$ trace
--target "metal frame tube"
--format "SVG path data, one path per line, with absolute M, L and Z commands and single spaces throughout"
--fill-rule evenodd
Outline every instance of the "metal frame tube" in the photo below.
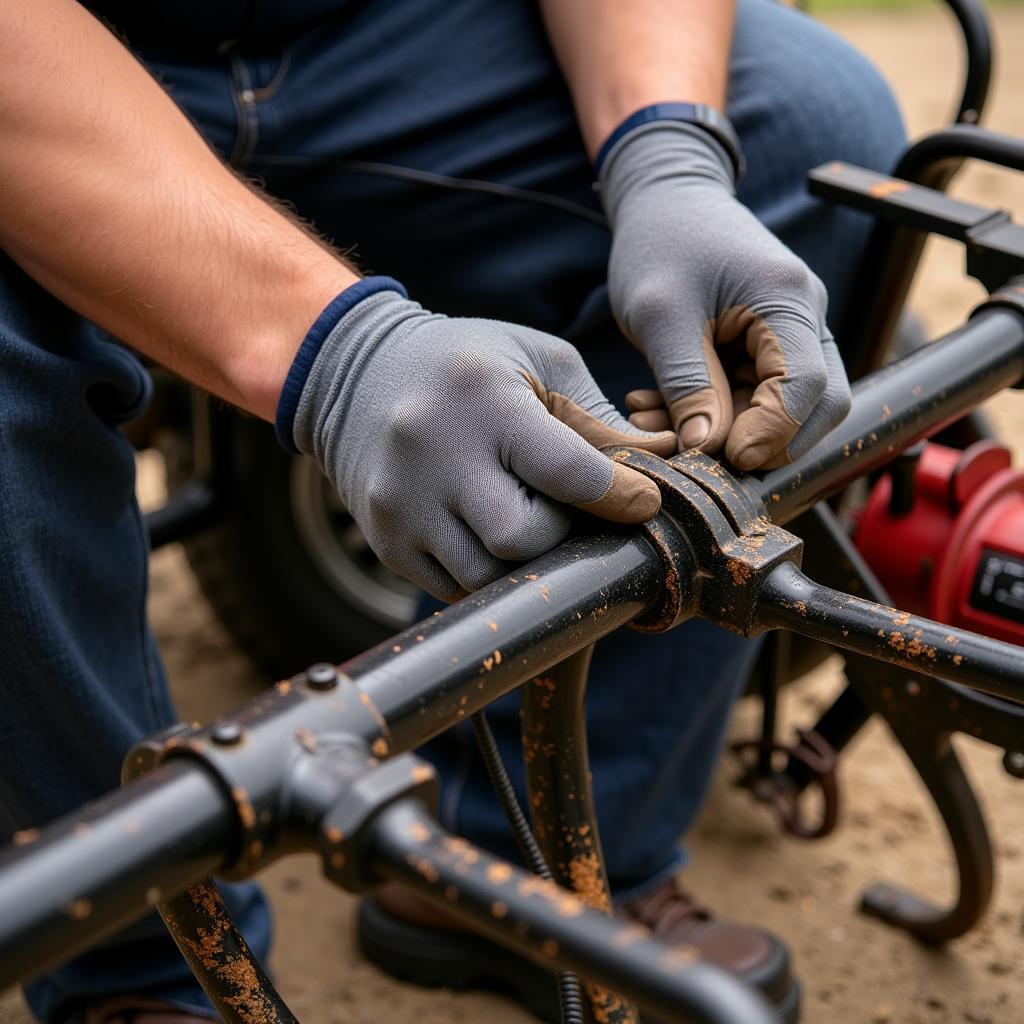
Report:
M 198 766 L 178 763 L 161 767 L 127 788 L 93 802 L 45 830 L 17 833 L 14 846 L 0 852 L 0 989 L 37 974 L 121 928 L 166 897 L 184 890 L 190 883 L 220 868 L 230 853 L 234 831 L 232 802 L 212 777 Z
M 445 833 L 416 803 L 398 803 L 381 814 L 367 840 L 368 852 L 385 877 L 404 883 L 447 912 L 456 915 L 488 937 L 549 969 L 555 956 L 560 964 L 633 1000 L 658 1019 L 703 1024 L 772 1024 L 778 1017 L 756 993 L 724 971 L 701 961 L 695 953 L 686 949 L 667 950 L 644 929 L 624 925 L 554 885 Z
M 1008 387 L 1016 386 L 1024 377 L 1024 316 L 1007 307 L 985 307 L 961 328 L 854 383 L 852 411 L 840 425 L 804 456 L 759 478 L 748 476 L 742 481 L 765 507 L 767 515 L 777 524 L 786 523 L 821 500 L 894 458 L 897 454 L 919 440 L 931 436 L 987 398 Z
M 771 628 L 783 628 L 932 677 L 952 678 L 990 695 L 1024 705 L 1024 652 L 1018 647 L 892 608 L 889 628 L 878 628 L 878 604 L 814 583 L 789 562 L 775 568 L 762 585 L 758 608 L 760 622 Z

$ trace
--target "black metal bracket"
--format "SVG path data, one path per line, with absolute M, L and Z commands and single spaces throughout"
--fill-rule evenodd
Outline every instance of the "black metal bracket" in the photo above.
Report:
M 906 227 L 943 236 L 965 245 L 967 273 L 981 282 L 990 292 L 998 289 L 1011 279 L 1024 274 L 1024 227 L 1015 223 L 1007 212 L 954 199 L 937 190 L 840 162 L 833 162 L 812 170 L 808 176 L 811 194 L 869 213 L 878 218 Z

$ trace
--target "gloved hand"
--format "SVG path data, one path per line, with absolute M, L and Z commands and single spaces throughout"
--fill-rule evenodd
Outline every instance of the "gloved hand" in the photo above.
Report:
M 564 341 L 532 329 L 480 319 L 455 319 L 431 313 L 408 299 L 400 285 L 386 278 L 367 278 L 341 294 L 311 329 L 290 371 L 278 406 L 278 438 L 318 461 L 382 562 L 440 598 L 450 599 L 492 581 L 516 564 L 546 552 L 566 537 L 571 521 L 570 504 L 615 522 L 636 523 L 648 520 L 660 507 L 660 492 L 651 480 L 601 454 L 593 445 L 628 444 L 665 454 L 676 450 L 673 433 L 650 434 L 632 427 L 602 395 L 576 350 Z
M 842 362 L 825 322 L 827 299 L 823 283 L 734 197 L 734 168 L 724 149 L 706 130 L 683 122 L 662 121 L 635 128 L 612 146 L 600 169 L 600 190 L 612 231 L 609 282 L 611 306 L 624 333 L 647 355 L 659 390 L 632 393 L 627 399 L 633 424 L 654 430 L 670 426 L 678 432 L 681 449 L 696 447 L 713 454 L 724 446 L 726 458 L 740 470 L 775 467 L 799 456 L 842 420 L 849 410 L 850 392 Z

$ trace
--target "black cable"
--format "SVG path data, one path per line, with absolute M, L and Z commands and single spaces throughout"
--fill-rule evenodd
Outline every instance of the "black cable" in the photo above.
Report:
M 600 211 L 553 194 L 481 179 L 465 178 L 380 162 L 327 157 L 306 157 L 283 155 L 267 155 L 253 158 L 252 166 L 256 171 L 261 166 L 275 166 L 324 167 L 359 174 L 392 178 L 449 190 L 472 192 L 548 206 L 603 227 L 607 227 L 607 220 Z
M 553 881 L 553 876 L 520 805 L 484 712 L 480 710 L 471 716 L 473 731 L 489 778 L 515 837 L 516 842 L 525 862 L 532 872 L 547 881 Z M 557 976 L 562 1024 L 585 1024 L 582 986 L 576 975 L 568 971 L 559 971 Z

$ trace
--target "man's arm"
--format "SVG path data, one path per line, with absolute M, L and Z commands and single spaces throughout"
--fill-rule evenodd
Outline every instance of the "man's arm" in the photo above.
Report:
M 659 387 L 626 396 L 636 426 L 675 429 L 681 447 L 720 452 L 742 471 L 772 467 L 800 456 L 845 416 L 851 399 L 844 369 L 826 321 L 827 299 L 822 282 L 736 199 L 736 179 L 744 164 L 735 135 L 724 116 L 734 4 L 725 0 L 541 0 L 549 32 L 572 92 L 587 149 L 597 165 L 600 191 L 612 236 L 608 278 L 610 305 L 622 330 L 646 355 Z
M 513 325 L 433 315 L 405 296 L 402 284 L 383 277 L 363 279 L 295 223 L 242 184 L 223 166 L 158 85 L 108 31 L 72 0 L 2 0 L 0 24 L 0 245 L 37 281 L 64 302 L 163 364 L 276 425 L 281 442 L 316 459 L 384 562 L 441 597 L 475 589 L 559 543 L 572 527 L 569 503 L 618 522 L 644 522 L 658 510 L 661 495 L 653 481 L 603 455 L 596 446 L 637 443 L 664 454 L 676 448 L 674 434 L 648 434 L 629 425 L 600 392 L 575 349 L 560 339 Z
M 548 32 L 572 93 L 588 154 L 593 158 L 609 134 L 630 114 L 651 104 L 684 100 L 724 110 L 735 0 L 569 0 L 540 0 Z
M 272 420 L 281 386 L 303 335 L 329 301 L 359 277 L 340 258 L 243 184 L 223 165 L 157 83 L 109 31 L 73 0 L 4 0 L 0 12 L 0 246 L 47 290 L 130 345 L 248 411 Z

